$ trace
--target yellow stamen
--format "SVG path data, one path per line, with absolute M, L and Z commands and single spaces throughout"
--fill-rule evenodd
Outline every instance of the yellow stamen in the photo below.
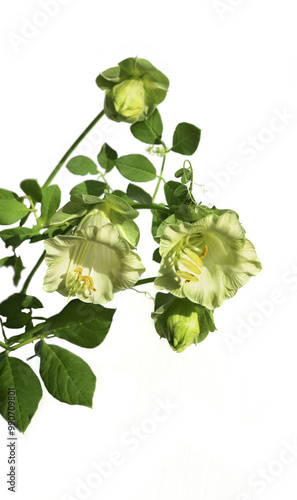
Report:
M 177 271 L 176 274 L 179 277 L 186 280 L 186 282 L 192 281 L 194 282 L 198 282 L 198 278 L 195 276 L 187 272 Z
M 94 288 L 94 283 L 93 278 L 87 275 L 82 275 L 83 271 L 84 270 L 80 267 L 78 267 L 74 269 L 74 272 L 77 273 L 77 281 L 79 282 L 83 282 L 83 288 L 84 290 L 88 288 L 89 288 L 94 291 L 96 291 L 96 288 Z
M 183 264 L 186 268 L 193 272 L 197 274 L 201 274 L 201 270 L 194 264 L 186 259 L 180 258 L 179 261 L 179 263 Z
M 202 259 L 207 255 L 208 249 L 207 245 L 205 245 L 204 249 L 200 256 L 200 259 Z
M 183 251 L 186 255 L 192 259 L 198 266 L 202 268 L 203 267 L 203 263 L 198 255 L 191 250 L 187 248 L 184 248 Z

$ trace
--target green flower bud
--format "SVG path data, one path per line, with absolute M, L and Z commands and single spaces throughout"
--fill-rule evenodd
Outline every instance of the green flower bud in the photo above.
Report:
M 156 309 L 152 316 L 155 321 L 155 327 L 157 332 L 161 338 L 166 338 L 173 350 L 179 352 L 183 351 L 192 344 L 196 344 L 205 339 L 209 332 L 215 330 L 215 326 L 213 322 L 213 316 L 212 312 L 201 306 L 193 303 L 186 299 L 173 298 L 171 294 L 164 294 L 158 293 L 156 297 Z
M 106 91 L 104 106 L 104 110 L 107 117 L 115 121 L 133 123 L 147 119 L 153 112 L 157 106 L 165 99 L 169 85 L 169 81 L 165 75 L 159 71 L 148 61 L 144 59 L 134 58 L 128 58 L 119 63 L 117 67 L 108 69 L 98 75 L 96 82 L 99 88 Z

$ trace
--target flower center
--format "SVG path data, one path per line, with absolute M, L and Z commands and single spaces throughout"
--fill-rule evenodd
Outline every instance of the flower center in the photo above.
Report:
M 74 269 L 74 273 L 77 273 L 77 276 L 76 281 L 79 283 L 83 284 L 83 290 L 89 289 L 92 291 L 96 291 L 96 288 L 94 288 L 94 282 L 91 276 L 85 275 L 83 275 L 83 269 L 80 267 L 78 267 Z
M 186 247 L 183 250 L 183 252 L 190 260 L 184 257 L 180 257 L 178 261 L 178 265 L 180 264 L 190 271 L 191 273 L 183 270 L 177 269 L 176 274 L 179 277 L 185 280 L 185 283 L 188 283 L 192 281 L 196 283 L 199 281 L 197 275 L 201 275 L 201 269 L 203 268 L 203 264 L 202 259 L 207 255 L 208 248 L 206 244 L 203 251 L 199 256 L 193 251 Z

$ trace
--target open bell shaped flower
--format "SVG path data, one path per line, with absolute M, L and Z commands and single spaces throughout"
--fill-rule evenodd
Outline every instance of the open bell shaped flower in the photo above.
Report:
M 222 215 L 210 214 L 193 223 L 186 222 L 174 225 L 168 225 L 160 239 L 160 254 L 162 258 L 159 274 L 154 283 L 157 289 L 167 289 L 172 294 L 181 298 L 186 298 L 209 309 L 213 309 L 221 305 L 225 300 L 234 296 L 240 287 L 246 284 L 251 276 L 255 276 L 262 268 L 253 245 L 245 236 L 245 232 L 239 221 L 237 213 L 231 211 L 225 211 Z
M 46 254 L 45 261 L 48 267 L 44 281 L 44 290 L 48 292 L 57 291 L 68 298 L 75 296 L 84 302 L 90 302 L 96 304 L 104 304 L 112 300 L 115 292 L 130 288 L 137 282 L 140 276 L 145 270 L 138 255 L 130 249 L 128 242 L 124 239 L 115 225 L 108 223 L 100 227 L 90 226 L 76 231 L 73 236 L 56 236 L 45 241 Z

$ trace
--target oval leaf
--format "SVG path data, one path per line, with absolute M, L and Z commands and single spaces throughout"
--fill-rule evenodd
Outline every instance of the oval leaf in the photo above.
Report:
M 101 344 L 109 331 L 115 311 L 115 309 L 109 309 L 102 306 L 89 303 L 85 303 L 78 300 L 71 300 L 61 312 L 47 319 L 39 333 L 53 334 L 55 336 L 68 341 L 81 347 L 89 348 L 93 348 Z
M 72 188 L 71 192 L 70 190 L 70 195 L 80 195 L 85 194 L 97 196 L 101 196 L 103 194 L 106 187 L 106 183 L 94 180 L 88 180 L 79 184 Z
M 110 172 L 114 166 L 115 165 L 115 161 L 117 158 L 117 152 L 110 147 L 107 143 L 104 143 L 99 154 L 97 158 L 99 163 L 106 171 L 106 172 Z
M 42 196 L 41 213 L 40 222 L 45 225 L 49 225 L 52 217 L 58 209 L 60 204 L 61 198 L 61 193 L 60 188 L 56 185 L 50 185 L 42 190 Z
M 138 186 L 130 183 L 127 188 L 127 196 L 133 200 L 143 204 L 151 204 L 152 202 L 152 198 L 150 194 L 149 194 L 144 190 Z
M 156 109 L 152 115 L 148 119 L 143 121 L 137 122 L 130 127 L 131 132 L 135 138 L 147 144 L 160 144 L 163 130 L 163 126 L 161 117 L 159 111 Z
M 0 225 L 8 225 L 13 224 L 21 219 L 26 216 L 29 212 L 28 208 L 22 203 L 18 201 L 14 198 L 5 198 L 7 199 L 0 198 Z
M 98 172 L 96 164 L 89 158 L 85 156 L 78 156 L 71 159 L 66 166 L 66 167 L 72 174 L 77 175 L 85 175 L 89 174 L 94 175 L 98 174 Z
M 21 182 L 20 186 L 21 188 L 27 196 L 31 197 L 31 199 L 35 202 L 41 202 L 42 198 L 42 193 L 41 188 L 38 183 L 37 180 L 33 179 L 25 179 L 25 180 Z
M 196 151 L 200 141 L 201 134 L 201 130 L 197 127 L 191 124 L 187 123 L 179 123 L 176 128 L 173 137 L 173 145 L 171 149 L 173 151 L 185 155 L 192 155 Z
M 8 393 L 9 389 L 13 389 L 15 393 L 15 398 L 14 402 L 15 406 L 15 418 L 14 422 L 16 427 L 23 433 L 30 423 L 32 418 L 36 411 L 40 400 L 42 396 L 42 389 L 38 378 L 29 365 L 19 359 L 7 356 L 5 353 L 0 359 L 0 412 L 5 419 L 10 419 L 8 400 Z
M 123 177 L 124 177 L 135 182 L 147 182 L 156 179 L 156 170 L 152 163 L 144 156 L 139 154 L 132 154 L 118 158 L 115 163 L 117 168 Z
M 96 383 L 96 378 L 89 365 L 78 356 L 67 350 L 55 345 L 47 345 L 44 341 L 40 341 L 36 347 L 36 352 L 40 358 L 40 375 L 49 393 L 54 397 L 60 401 L 72 405 L 81 405 L 92 408 L 92 401 Z

